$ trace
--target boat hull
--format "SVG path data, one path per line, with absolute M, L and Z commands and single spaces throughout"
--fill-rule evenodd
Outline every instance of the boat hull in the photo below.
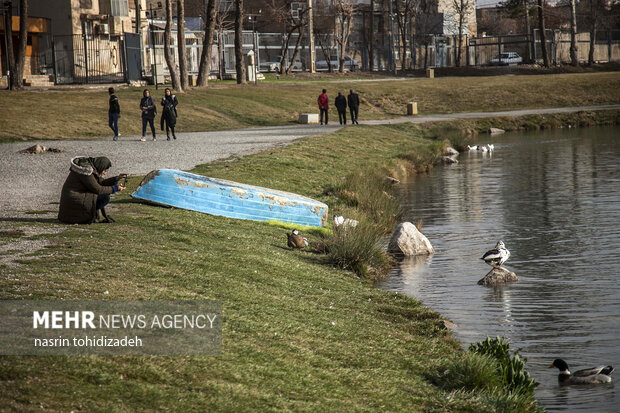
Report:
M 133 198 L 150 202 L 160 205 L 171 206 L 215 215 L 248 220 L 264 221 L 275 220 L 307 226 L 322 227 L 327 223 L 328 206 L 321 202 L 297 194 L 207 177 L 176 170 L 162 169 L 153 171 L 146 175 L 140 185 L 132 195 Z

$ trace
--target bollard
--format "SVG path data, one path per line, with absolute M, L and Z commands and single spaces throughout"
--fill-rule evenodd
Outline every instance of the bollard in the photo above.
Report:
M 429 78 L 433 79 L 434 77 L 434 68 L 429 68 L 427 69 L 426 70 L 426 77 Z
M 417 115 L 418 113 L 417 102 L 408 102 L 407 105 L 407 115 Z

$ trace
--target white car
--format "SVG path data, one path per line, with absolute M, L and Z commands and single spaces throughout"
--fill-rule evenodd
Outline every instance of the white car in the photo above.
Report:
M 516 65 L 522 63 L 522 58 L 515 52 L 504 52 L 495 58 L 490 60 L 489 65 Z
M 357 60 L 353 59 L 349 56 L 345 54 L 345 59 L 344 66 L 345 70 L 353 71 L 359 69 L 359 66 Z M 325 71 L 330 69 L 326 60 L 320 60 L 315 63 L 316 71 Z M 337 56 L 330 56 L 330 61 L 332 68 L 332 70 L 337 71 L 339 68 L 339 60 Z

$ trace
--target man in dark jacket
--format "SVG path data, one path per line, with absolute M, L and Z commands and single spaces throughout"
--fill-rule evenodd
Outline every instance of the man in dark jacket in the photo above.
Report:
M 338 96 L 335 99 L 335 105 L 338 111 L 340 125 L 345 124 L 346 126 L 346 112 L 347 102 L 346 97 L 341 94 L 341 92 L 338 92 Z
M 115 177 L 103 179 L 111 165 L 110 160 L 106 157 L 91 158 L 87 157 L 76 157 L 71 160 L 70 172 L 62 188 L 58 218 L 61 222 L 69 224 L 89 224 L 97 221 L 100 209 L 105 219 L 100 222 L 113 222 L 113 219 L 106 214 L 105 207 L 110 202 L 110 195 L 118 191 L 122 191 L 126 188 L 117 182 L 128 174 L 121 174 Z
M 109 112 L 108 110 L 109 118 L 109 127 L 113 130 L 114 134 L 113 140 L 117 141 L 119 136 L 120 136 L 118 128 L 118 121 L 120 117 L 120 107 L 118 99 L 115 94 L 115 91 L 113 87 L 108 88 L 109 96 Z
M 326 89 L 324 89 L 323 88 L 321 96 L 320 94 L 317 100 L 320 113 L 320 121 L 321 125 L 325 124 L 326 126 L 328 123 L 328 108 L 329 110 L 328 102 L 328 98 L 326 94 Z
M 350 93 L 348 96 L 348 104 L 350 111 L 351 119 L 352 123 L 357 124 L 358 124 L 359 97 L 358 94 L 354 93 L 353 89 L 350 89 Z

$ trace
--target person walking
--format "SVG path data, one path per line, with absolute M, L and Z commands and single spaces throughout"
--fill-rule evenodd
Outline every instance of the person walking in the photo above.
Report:
M 157 111 L 156 107 L 148 89 L 143 90 L 143 97 L 140 103 L 140 108 L 142 112 L 142 134 L 141 141 L 146 141 L 145 137 L 147 124 L 149 124 L 152 132 L 152 138 L 154 142 L 156 139 L 156 134 L 154 125 L 154 121 L 155 115 Z
M 124 173 L 117 176 L 105 179 L 104 178 L 112 164 L 108 157 L 73 157 L 71 161 L 69 174 L 62 188 L 58 217 L 61 222 L 68 224 L 88 224 L 96 222 L 114 222 L 113 218 L 106 214 L 105 207 L 110 201 L 110 195 L 126 189 L 119 181 L 128 175 Z M 103 214 L 104 220 L 99 221 L 99 210 Z
M 109 96 L 109 109 L 108 113 L 109 121 L 109 126 L 114 133 L 113 141 L 117 141 L 120 135 L 118 128 L 118 121 L 120 117 L 120 107 L 118 99 L 116 95 L 113 87 L 108 88 Z
M 326 94 L 326 89 L 324 89 L 323 88 L 321 96 L 320 94 L 317 100 L 320 112 L 320 124 L 323 125 L 323 124 L 327 125 L 328 123 L 328 108 L 329 110 L 328 102 L 328 98 Z
M 170 140 L 170 129 L 172 132 L 172 137 L 176 140 L 175 130 L 174 129 L 176 124 L 177 114 L 176 106 L 178 105 L 178 101 L 175 95 L 171 93 L 170 89 L 166 87 L 164 97 L 162 97 L 161 104 L 163 107 L 161 118 L 161 130 L 163 130 L 165 125 L 167 140 Z
M 345 96 L 340 93 L 342 92 L 338 92 L 338 96 L 335 99 L 335 105 L 337 109 L 339 117 L 339 121 L 342 126 L 342 124 L 346 125 L 346 116 L 347 100 Z
M 355 124 L 359 124 L 358 121 L 359 99 L 358 93 L 354 93 L 354 89 L 350 89 L 350 93 L 348 96 L 348 104 L 350 112 L 351 118 L 351 122 Z

